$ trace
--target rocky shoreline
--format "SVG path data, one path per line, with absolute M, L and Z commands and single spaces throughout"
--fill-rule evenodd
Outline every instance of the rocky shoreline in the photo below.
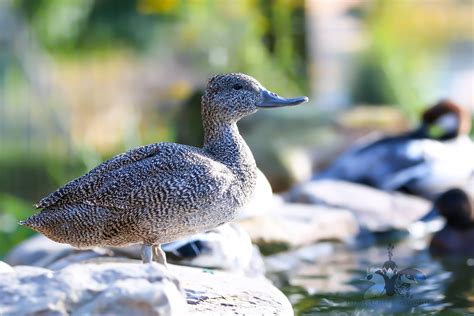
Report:
M 207 252 L 206 256 L 214 256 L 213 260 L 202 261 L 190 259 L 179 264 L 194 265 L 189 267 L 170 264 L 168 268 L 156 263 L 142 265 L 140 259 L 140 248 L 136 246 L 121 248 L 99 248 L 87 250 L 77 250 L 68 245 L 56 243 L 39 234 L 25 241 L 10 252 L 5 259 L 6 263 L 0 261 L 0 315 L 77 315 L 106 314 L 129 315 L 133 314 L 150 315 L 293 315 L 291 304 L 284 294 L 265 277 L 265 270 L 271 273 L 291 271 L 300 267 L 302 262 L 312 262 L 334 254 L 336 244 L 345 245 L 354 244 L 361 234 L 395 231 L 406 228 L 431 211 L 431 203 L 422 199 L 397 193 L 387 193 L 364 186 L 330 180 L 314 182 L 302 185 L 284 196 L 270 195 L 258 205 L 266 207 L 254 211 L 250 209 L 245 210 L 247 215 L 236 224 L 267 257 L 263 258 L 257 248 L 252 250 L 250 240 L 245 251 L 254 253 L 245 260 L 239 260 L 239 266 L 228 269 L 230 260 L 235 260 L 235 256 L 243 257 L 242 250 L 234 247 L 246 244 L 221 236 L 218 246 Z M 226 262 L 220 266 L 207 267 L 203 262 Z
M 91 261 L 71 265 L 56 271 L 39 267 L 23 266 L 0 270 L 0 315 L 91 315 L 96 314 L 133 315 L 261 315 L 293 315 L 292 308 L 287 298 L 265 278 L 252 278 L 230 273 L 205 269 L 170 265 L 168 269 L 158 263 L 144 264 L 135 260 L 95 259 Z

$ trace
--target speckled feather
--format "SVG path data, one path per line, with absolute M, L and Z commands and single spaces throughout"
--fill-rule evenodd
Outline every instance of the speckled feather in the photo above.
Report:
M 256 183 L 256 165 L 250 150 L 238 132 L 236 123 L 239 119 L 256 111 L 256 104 L 261 96 L 259 92 L 261 86 L 254 78 L 241 74 L 217 75 L 210 79 L 202 103 L 202 111 L 205 140 L 203 149 L 172 143 L 159 143 L 140 147 L 119 155 L 101 164 L 83 176 L 72 181 L 41 200 L 37 205 L 42 211 L 20 223 L 43 233 L 53 240 L 79 247 L 110 246 L 121 246 L 134 243 L 157 244 L 173 241 L 182 237 L 216 227 L 235 218 L 238 209 L 248 201 Z M 231 88 L 240 85 L 238 90 Z

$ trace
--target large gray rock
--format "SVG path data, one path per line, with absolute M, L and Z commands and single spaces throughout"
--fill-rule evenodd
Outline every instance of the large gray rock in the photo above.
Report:
M 351 211 L 357 219 L 361 227 L 377 232 L 387 231 L 395 229 L 406 229 L 412 223 L 426 215 L 432 208 L 431 202 L 422 198 L 397 192 L 386 192 L 363 185 L 337 180 L 319 180 L 305 183 L 293 189 L 288 196 L 288 201 L 318 205 L 322 205 L 344 209 Z
M 287 298 L 265 278 L 251 278 L 229 273 L 203 269 L 170 265 L 168 270 L 158 263 L 144 264 L 131 260 L 120 262 L 109 262 L 118 259 L 96 258 L 91 262 L 72 265 L 58 271 L 28 266 L 16 266 L 14 272 L 1 274 L 0 283 L 0 315 L 31 315 L 35 314 L 58 315 L 180 315 L 293 315 L 292 307 Z
M 178 275 L 182 286 L 185 290 L 191 315 L 277 315 L 285 316 L 294 314 L 290 303 L 283 293 L 276 288 L 266 278 L 256 278 L 242 277 L 237 274 L 178 266 L 171 266 L 170 269 L 174 275 Z
M 11 265 L 29 265 L 42 267 L 46 267 L 51 263 L 63 256 L 75 250 L 70 245 L 57 243 L 47 238 L 43 235 L 36 235 L 24 241 L 8 253 L 6 257 L 6 262 Z
M 237 224 L 225 224 L 209 233 L 197 234 L 188 238 L 170 245 L 170 249 L 165 246 L 163 248 L 168 254 L 168 261 L 175 264 L 199 267 L 226 270 L 250 276 L 259 276 L 265 273 L 264 264 L 261 255 L 256 247 L 251 244 L 251 240 L 246 231 Z M 119 247 L 84 249 L 77 249 L 69 245 L 56 243 L 43 235 L 36 235 L 26 240 L 13 249 L 6 257 L 7 263 L 11 265 L 27 265 L 47 268 L 53 270 L 60 270 L 72 264 L 88 261 L 99 258 L 141 259 L 141 245 L 132 245 L 125 247 Z M 199 240 L 202 251 L 199 255 L 194 256 L 180 257 L 173 254 L 177 247 L 193 241 Z
M 24 241 L 14 248 L 6 257 L 6 262 L 11 265 L 15 266 L 20 265 L 26 265 L 47 268 L 53 270 L 59 270 L 69 265 L 100 257 L 140 258 L 140 246 L 136 245 L 123 248 L 110 248 L 78 249 L 67 244 L 63 244 L 55 242 L 41 234 L 38 234 Z
M 258 216 L 240 221 L 240 223 L 248 232 L 254 242 L 260 245 L 265 244 L 279 244 L 286 245 L 287 248 L 293 248 L 305 245 L 308 245 L 320 240 L 336 240 L 345 241 L 355 236 L 359 231 L 357 221 L 352 213 L 346 210 L 330 207 L 282 202 L 278 204 L 275 204 L 271 212 Z
M 146 265 L 134 263 L 106 263 L 102 264 L 76 264 L 59 271 L 53 271 L 42 268 L 26 266 L 15 267 L 15 273 L 2 274 L 0 281 L 0 315 L 28 315 L 37 314 L 60 315 L 79 315 L 102 314 L 127 315 L 185 315 L 187 311 L 187 306 L 176 278 L 161 265 L 155 263 Z

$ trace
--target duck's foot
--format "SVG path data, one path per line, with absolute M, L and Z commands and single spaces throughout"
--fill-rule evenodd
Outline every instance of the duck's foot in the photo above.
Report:
M 141 251 L 142 259 L 143 263 L 151 263 L 152 261 L 153 254 L 152 253 L 152 245 L 143 244 L 142 247 Z
M 166 267 L 167 267 L 166 256 L 165 252 L 162 249 L 160 244 L 156 245 L 153 245 L 153 252 L 155 261 L 162 264 Z

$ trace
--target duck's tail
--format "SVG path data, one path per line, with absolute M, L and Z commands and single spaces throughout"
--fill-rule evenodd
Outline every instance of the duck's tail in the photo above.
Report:
M 40 231 L 43 225 L 40 214 L 38 214 L 31 216 L 24 220 L 19 221 L 18 223 L 19 225 L 28 227 L 38 231 Z
M 67 243 L 79 248 L 103 245 L 119 246 L 125 244 L 140 242 L 141 235 L 137 233 L 132 219 L 121 217 L 121 213 L 99 206 L 92 206 L 84 204 L 80 204 L 60 209 L 44 209 L 24 220 L 19 222 L 20 225 L 28 227 L 43 234 L 54 241 L 61 243 Z

